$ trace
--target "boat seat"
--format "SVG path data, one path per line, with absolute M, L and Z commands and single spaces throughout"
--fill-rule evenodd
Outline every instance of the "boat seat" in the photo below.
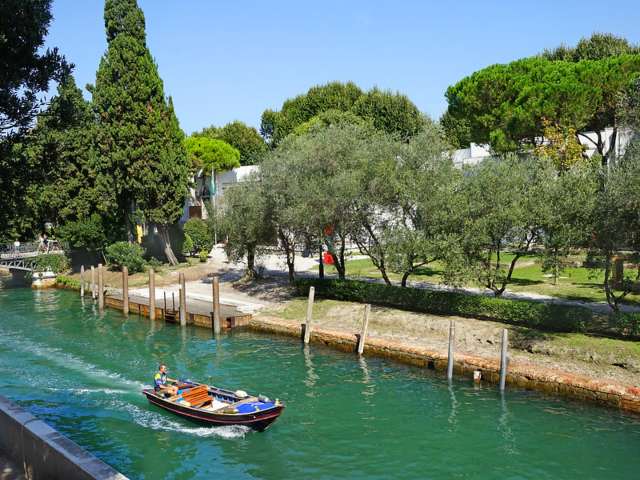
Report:
M 192 407 L 198 407 L 210 402 L 212 398 L 209 394 L 207 386 L 201 385 L 200 386 L 194 387 L 182 393 L 181 396 L 184 402 L 186 402 Z

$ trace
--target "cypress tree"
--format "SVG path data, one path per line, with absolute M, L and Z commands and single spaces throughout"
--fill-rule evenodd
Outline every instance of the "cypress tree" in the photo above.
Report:
M 96 138 L 100 157 L 98 164 L 103 177 L 102 188 L 116 199 L 117 208 L 131 241 L 135 222 L 144 221 L 156 227 L 168 260 L 172 264 L 178 263 L 169 240 L 169 226 L 180 218 L 187 192 L 189 171 L 186 153 L 182 144 L 183 135 L 174 112 L 171 100 L 165 97 L 163 83 L 159 76 L 157 67 L 146 44 L 145 21 L 143 13 L 135 0 L 105 0 L 105 20 L 108 48 L 101 60 L 97 74 L 95 86 L 91 88 L 98 125 Z

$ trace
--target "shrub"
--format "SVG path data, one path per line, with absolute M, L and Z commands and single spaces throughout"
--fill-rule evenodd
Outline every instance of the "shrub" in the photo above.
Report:
M 398 287 L 352 280 L 298 280 L 295 284 L 299 295 L 307 295 L 310 285 L 315 287 L 317 296 L 339 300 L 362 302 L 420 312 L 425 312 L 444 315 L 455 315 L 500 321 L 506 323 L 524 326 L 541 330 L 560 332 L 578 332 L 595 329 L 598 323 L 593 312 L 587 308 L 557 304 L 500 298 L 451 292 Z
M 122 270 L 123 265 L 127 267 L 130 273 L 143 272 L 145 265 L 145 261 L 143 257 L 144 251 L 142 247 L 138 244 L 123 241 L 112 244 L 106 248 L 105 256 L 110 265 L 118 270 Z
M 64 255 L 58 254 L 43 254 L 38 256 L 34 259 L 33 268 L 34 272 L 39 272 L 50 271 L 57 274 L 67 271 L 70 266 L 68 258 Z
M 208 258 L 208 252 L 204 250 L 201 250 L 199 253 L 199 259 L 201 263 L 206 263 Z
M 194 243 L 191 237 L 188 233 L 185 233 L 185 236 L 183 244 L 183 249 L 182 251 L 183 255 L 187 256 L 191 256 L 194 250 Z
M 191 218 L 185 223 L 184 228 L 185 236 L 190 237 L 193 243 L 193 246 L 190 252 L 203 250 L 210 251 L 213 245 L 213 236 L 207 222 L 198 218 Z
M 80 281 L 64 275 L 58 275 L 56 278 L 56 286 L 60 288 L 66 288 L 71 289 L 80 290 Z
M 152 257 L 147 260 L 147 266 L 151 268 L 154 268 L 157 272 L 163 265 L 163 263 L 155 257 Z

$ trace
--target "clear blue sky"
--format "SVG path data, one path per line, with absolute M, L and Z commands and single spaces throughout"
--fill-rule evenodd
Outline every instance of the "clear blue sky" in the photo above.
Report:
M 444 90 L 452 83 L 486 65 L 506 62 L 566 43 L 571 45 L 594 32 L 612 32 L 640 44 L 640 10 L 636 0 L 619 0 L 609 5 L 601 0 L 538 0 L 532 1 L 504 0 L 406 1 L 346 0 L 302 1 L 138 0 L 146 16 L 148 44 L 156 61 L 168 95 L 172 95 L 181 126 L 188 133 L 212 124 L 220 125 L 236 119 L 258 127 L 261 113 L 267 108 L 279 109 L 285 99 L 304 92 L 311 86 L 334 80 L 355 82 L 365 89 L 375 86 L 405 93 L 426 113 L 436 118 L 445 110 Z M 47 45 L 56 46 L 76 65 L 75 75 L 79 85 L 93 83 L 99 61 L 106 48 L 102 0 L 53 0 L 53 20 Z

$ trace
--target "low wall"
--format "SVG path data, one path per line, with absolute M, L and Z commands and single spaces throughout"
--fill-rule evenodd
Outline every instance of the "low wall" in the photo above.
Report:
M 640 388 L 621 385 L 605 381 L 599 381 L 563 372 L 554 371 L 530 364 L 510 362 L 506 380 L 507 384 L 518 387 L 600 404 L 625 410 L 640 413 Z M 403 363 L 439 371 L 445 371 L 447 367 L 447 353 L 416 347 L 408 346 L 400 343 L 374 338 L 367 338 L 364 350 L 365 354 L 389 358 Z M 483 381 L 498 383 L 499 379 L 500 363 L 499 359 L 490 359 L 457 353 L 454 357 L 454 373 L 459 376 L 473 378 L 473 371 L 480 370 Z M 312 329 L 309 341 L 347 352 L 356 352 L 358 335 L 319 329 Z M 287 324 L 267 318 L 254 318 L 249 323 L 249 328 L 262 332 L 292 336 L 301 338 L 303 331 L 303 325 Z
M 0 451 L 15 463 L 23 466 L 25 477 L 31 480 L 45 479 L 58 480 L 86 480 L 90 479 L 109 480 L 126 480 L 127 478 L 108 465 L 84 450 L 79 446 L 5 397 L 0 396 Z

